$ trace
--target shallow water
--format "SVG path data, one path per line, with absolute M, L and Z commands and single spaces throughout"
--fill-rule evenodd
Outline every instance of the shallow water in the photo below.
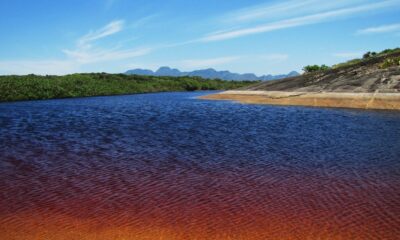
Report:
M 259 240 L 264 239 L 400 239 L 400 112 L 247 105 L 224 101 L 211 101 L 195 99 L 204 93 L 168 93 L 9 103 L 0 103 L 0 239 L 152 239 L 178 240 L 205 239 L 223 240 L 228 239 Z

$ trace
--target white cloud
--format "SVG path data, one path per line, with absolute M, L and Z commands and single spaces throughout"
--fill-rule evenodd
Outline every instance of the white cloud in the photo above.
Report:
M 160 14 L 152 14 L 147 16 L 146 16 L 135 21 L 129 24 L 130 25 L 126 27 L 128 28 L 135 28 L 140 27 L 148 23 L 154 19 L 160 16 Z
M 357 34 L 361 35 L 368 34 L 373 34 L 386 33 L 391 32 L 400 31 L 400 23 L 396 23 L 398 24 L 392 24 L 384 25 L 362 29 L 357 31 Z
M 119 32 L 123 29 L 124 23 L 124 21 L 120 20 L 116 20 L 118 21 L 113 21 L 108 24 L 102 28 L 95 31 L 92 31 L 82 37 L 78 40 L 78 46 L 83 47 L 84 47 L 91 42 L 114 34 Z
M 226 57 L 213 58 L 205 59 L 190 59 L 181 61 L 180 64 L 183 68 L 191 68 L 189 69 L 198 68 L 206 68 L 224 64 L 232 62 L 240 59 L 242 57 L 236 56 L 230 56 Z
M 277 30 L 313 24 L 334 20 L 340 17 L 351 16 L 358 13 L 364 12 L 371 11 L 392 6 L 396 5 L 400 3 L 400 1 L 396 0 L 389 0 L 375 3 L 371 3 L 333 10 L 331 11 L 327 11 L 304 16 L 286 19 L 274 22 L 267 23 L 250 27 L 244 28 L 237 30 L 228 31 L 210 34 L 200 39 L 200 41 L 206 42 L 223 40 L 235 38 L 244 36 L 254 34 L 269 32 Z
M 151 52 L 152 48 L 137 48 L 139 49 L 116 50 L 103 50 L 99 49 L 91 50 L 62 50 L 69 58 L 82 64 L 86 64 L 91 63 L 109 61 L 127 59 L 145 55 Z
M 153 50 L 147 47 L 143 48 L 129 49 L 121 49 L 118 47 L 110 49 L 95 48 L 92 46 L 95 41 L 101 39 L 119 32 L 123 30 L 124 22 L 125 21 L 119 20 L 110 23 L 100 29 L 89 33 L 79 39 L 76 48 L 72 50 L 66 49 L 62 51 L 73 61 L 75 61 L 81 64 L 86 64 L 98 62 L 112 61 L 132 58 L 145 55 L 151 52 Z
M 292 16 L 299 16 L 323 11 L 335 9 L 336 8 L 350 6 L 361 2 L 364 0 L 345 0 L 347 1 L 340 0 L 336 1 L 314 0 L 305 0 L 301 1 L 295 0 L 290 0 L 288 1 L 281 1 L 277 3 L 273 4 L 263 4 L 237 10 L 227 14 L 222 17 L 222 22 L 230 23 L 244 22 L 277 18 L 286 18 Z
M 331 54 L 335 57 L 342 58 L 356 58 L 361 56 L 364 54 L 361 52 L 337 52 L 339 53 L 335 53 Z
M 117 33 L 123 30 L 124 21 L 119 20 L 117 21 L 113 21 L 98 30 L 90 32 L 77 40 L 76 47 L 71 50 L 67 49 L 63 50 L 65 57 L 64 59 L 52 60 L 27 60 L 5 61 L 0 61 L 0 72 L 7 74 L 27 74 L 31 73 L 40 74 L 65 74 L 79 71 L 79 70 L 83 65 L 101 62 L 107 62 L 133 58 L 151 53 L 152 49 L 148 47 L 124 49 L 117 47 L 109 49 L 97 48 L 93 47 L 97 40 L 104 38 Z

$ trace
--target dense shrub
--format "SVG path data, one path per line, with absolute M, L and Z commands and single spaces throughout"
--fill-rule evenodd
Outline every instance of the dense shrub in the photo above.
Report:
M 197 77 L 164 77 L 131 75 L 119 74 L 92 73 L 86 74 L 74 74 L 62 76 L 43 76 L 31 75 L 18 76 L 14 75 L 6 76 L 0 76 L 0 101 L 30 100 L 37 99 L 65 98 L 76 97 L 128 94 L 153 92 L 176 91 L 213 90 L 223 90 L 239 88 L 256 83 L 253 81 L 225 81 L 217 79 L 210 80 Z
M 392 49 L 386 49 L 380 52 L 378 55 L 390 54 L 391 53 L 400 52 L 400 48 L 396 48 Z
M 363 55 L 363 59 L 367 59 L 375 56 L 378 54 L 375 52 L 368 52 Z
M 303 68 L 303 71 L 305 71 L 305 73 L 309 73 L 313 72 L 320 71 L 328 70 L 329 68 L 328 66 L 324 65 L 308 65 Z

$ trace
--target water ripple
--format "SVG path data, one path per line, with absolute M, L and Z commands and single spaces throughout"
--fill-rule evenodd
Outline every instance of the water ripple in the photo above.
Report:
M 142 95 L 9 103 L 0 105 L 0 239 L 7 239 L 197 239 L 234 239 L 253 240 L 264 239 L 398 239 L 400 233 L 400 116 L 397 112 L 341 110 L 295 107 L 272 107 L 200 100 L 194 99 L 199 93 L 163 93 Z

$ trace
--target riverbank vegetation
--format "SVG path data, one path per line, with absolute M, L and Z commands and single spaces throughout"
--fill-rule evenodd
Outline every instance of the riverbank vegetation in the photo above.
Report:
M 4 76 L 0 76 L 0 101 L 36 100 L 45 99 L 82 97 L 112 95 L 159 92 L 174 91 L 216 90 L 225 90 L 243 87 L 255 83 L 254 81 L 225 81 L 216 79 L 210 80 L 197 77 L 162 77 L 133 75 L 98 73 L 87 73 L 83 74 L 74 74 L 62 76 L 55 76 L 51 75 L 41 76 L 32 74 L 20 76 L 14 75 Z

